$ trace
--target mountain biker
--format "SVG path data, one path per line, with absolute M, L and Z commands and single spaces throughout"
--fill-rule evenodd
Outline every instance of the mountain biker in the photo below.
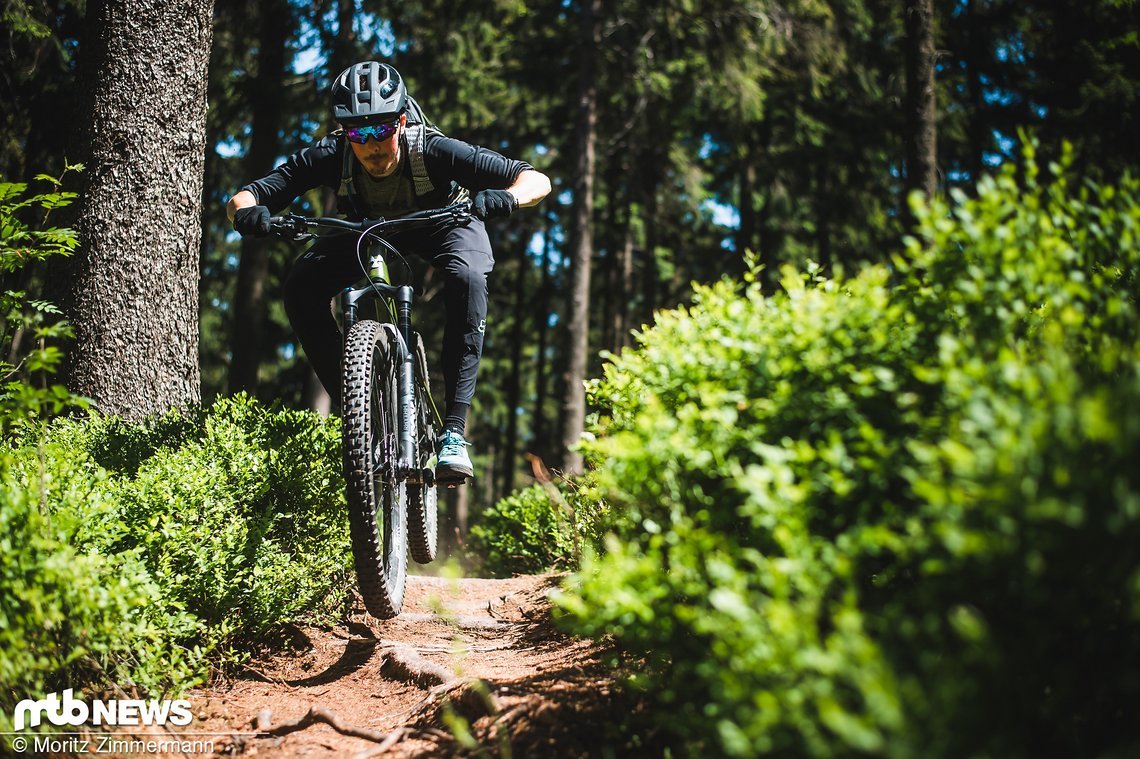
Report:
M 516 208 L 535 205 L 551 191 L 549 178 L 524 161 L 508 159 L 497 152 L 446 137 L 427 123 L 397 70 L 384 62 L 364 61 L 349 67 L 336 78 L 331 89 L 331 109 L 340 129 L 294 154 L 267 175 L 244 186 L 226 204 L 234 229 L 243 235 L 263 236 L 270 233 L 269 220 L 306 191 L 322 185 L 338 191 L 338 212 L 349 219 L 388 218 L 417 210 L 440 207 L 470 194 L 474 216 L 469 225 L 438 232 L 420 230 L 399 232 L 391 238 L 397 248 L 415 251 L 443 275 L 446 318 L 442 360 L 445 383 L 445 412 L 436 473 L 437 480 L 457 480 L 474 475 L 464 436 L 466 421 L 474 392 L 487 316 L 487 277 L 495 263 L 483 220 L 505 217 Z M 331 397 L 340 402 L 342 340 L 329 301 L 361 277 L 354 234 L 320 237 L 295 263 L 285 282 L 284 301 L 287 315 L 314 370 Z

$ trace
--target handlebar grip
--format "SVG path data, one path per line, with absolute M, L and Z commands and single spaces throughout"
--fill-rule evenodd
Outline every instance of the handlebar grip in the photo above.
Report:
M 297 242 L 304 242 L 313 238 L 305 219 L 292 216 L 276 216 L 269 219 L 270 233 Z
M 273 216 L 269 218 L 269 225 L 272 231 L 285 231 L 289 232 L 304 231 L 303 226 L 296 223 L 294 219 L 282 216 Z

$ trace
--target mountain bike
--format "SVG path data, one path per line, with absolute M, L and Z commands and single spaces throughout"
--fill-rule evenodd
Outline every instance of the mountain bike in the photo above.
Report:
M 410 283 L 395 284 L 390 276 L 389 255 L 407 261 L 386 237 L 395 232 L 411 229 L 439 229 L 466 224 L 471 219 L 470 203 L 465 201 L 439 209 L 423 211 L 399 217 L 354 222 L 332 217 L 313 218 L 292 214 L 270 218 L 273 233 L 300 243 L 316 238 L 315 229 L 357 234 L 356 252 L 363 273 L 359 283 L 342 291 L 339 301 L 344 339 L 342 405 L 343 466 L 353 554 L 359 589 L 368 612 L 378 618 L 396 617 L 403 604 L 408 552 L 417 563 L 429 563 L 436 557 L 438 486 L 456 486 L 460 481 L 436 481 L 436 439 L 442 428 L 441 418 L 430 393 L 428 367 L 423 341 L 412 326 L 411 317 L 415 291 Z

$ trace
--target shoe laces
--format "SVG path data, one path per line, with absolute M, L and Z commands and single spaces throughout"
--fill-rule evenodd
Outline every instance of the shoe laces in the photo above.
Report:
M 446 431 L 442 439 L 440 451 L 441 455 L 460 455 L 469 445 L 461 434 L 450 430 Z

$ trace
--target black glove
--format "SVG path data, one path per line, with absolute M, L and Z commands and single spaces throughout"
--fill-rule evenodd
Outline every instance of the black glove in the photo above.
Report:
M 518 205 L 518 200 L 513 194 L 505 190 L 482 190 L 475 195 L 472 202 L 472 212 L 479 219 L 503 218 L 509 216 Z
M 266 206 L 257 205 L 238 209 L 235 214 L 232 227 L 243 236 L 265 237 L 270 233 L 270 215 L 269 210 Z

